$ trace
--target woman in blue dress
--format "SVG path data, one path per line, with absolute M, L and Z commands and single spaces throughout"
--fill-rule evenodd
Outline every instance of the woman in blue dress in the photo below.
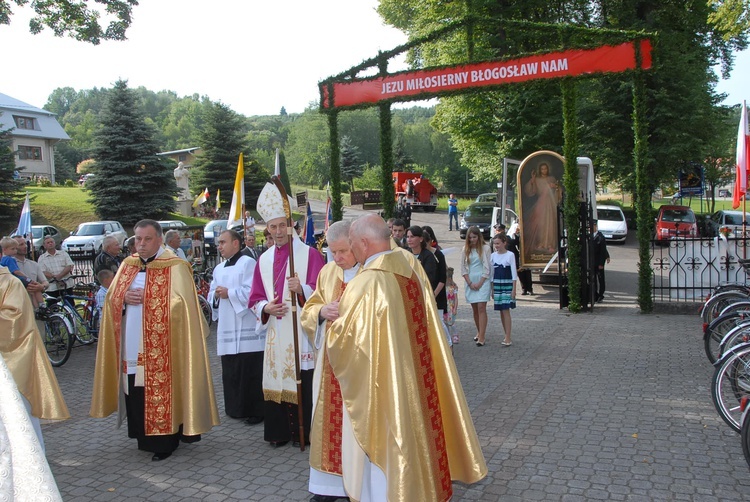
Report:
M 504 234 L 496 234 L 493 239 L 494 251 L 491 256 L 491 261 L 493 269 L 493 289 L 494 309 L 500 311 L 502 324 L 505 335 L 502 345 L 506 347 L 511 346 L 511 330 L 512 326 L 510 310 L 516 307 L 516 295 L 517 273 L 514 253 L 507 251 L 508 237 Z
M 482 233 L 475 225 L 468 229 L 461 261 L 461 274 L 466 283 L 465 292 L 466 302 L 471 304 L 474 320 L 477 330 L 477 335 L 473 338 L 477 346 L 484 346 L 488 320 L 486 306 L 490 298 L 490 276 L 491 272 L 490 263 L 491 250 L 484 242 Z

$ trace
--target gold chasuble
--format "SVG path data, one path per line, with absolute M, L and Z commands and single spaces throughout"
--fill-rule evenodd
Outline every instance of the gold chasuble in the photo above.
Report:
M 327 347 L 331 365 L 340 385 L 345 407 L 350 416 L 356 440 L 372 462 L 385 472 L 388 501 L 412 501 L 417 500 L 446 501 L 452 497 L 452 479 L 472 484 L 486 476 L 487 468 L 459 379 L 438 317 L 433 294 L 429 287 L 425 287 L 401 251 L 391 251 L 375 257 L 347 286 L 339 305 L 340 318 L 333 323 L 327 339 Z M 352 481 L 344 474 L 344 481 L 349 495 Z
M 145 396 L 145 435 L 163 435 L 177 433 L 180 426 L 184 435 L 191 436 L 206 432 L 219 422 L 206 345 L 208 329 L 199 305 L 191 271 L 188 263 L 167 250 L 145 265 L 145 281 L 142 326 L 142 349 L 138 354 L 136 385 L 143 385 Z M 118 410 L 120 414 L 119 424 L 125 412 L 123 380 L 127 370 L 122 360 L 122 334 L 124 295 L 143 266 L 137 254 L 123 261 L 109 289 L 102 317 L 95 370 L 92 402 L 90 414 L 96 418 L 103 418 Z
M 0 353 L 11 373 L 19 391 L 31 403 L 31 415 L 40 419 L 62 420 L 71 417 L 62 395 L 56 377 L 48 359 L 45 348 L 36 323 L 32 304 L 22 283 L 4 267 L 0 267 Z
M 321 372 L 320 379 L 320 388 L 312 419 L 310 459 L 310 464 L 314 469 L 332 474 L 341 475 L 343 406 L 339 384 L 332 370 L 326 348 L 324 337 L 317 356 L 316 370 Z M 320 310 L 327 304 L 340 298 L 346 286 L 344 282 L 343 270 L 334 262 L 329 262 L 321 270 L 318 276 L 316 290 L 306 302 L 301 317 L 304 330 L 310 340 L 311 345 L 315 347 L 315 340 L 318 330 Z M 326 320 L 325 333 L 330 329 L 331 322 Z

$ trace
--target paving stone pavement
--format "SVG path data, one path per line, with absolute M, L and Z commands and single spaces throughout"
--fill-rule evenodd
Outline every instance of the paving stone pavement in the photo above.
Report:
M 454 500 L 508 501 L 535 500 L 692 500 L 709 501 L 750 500 L 750 479 L 738 436 L 718 416 L 711 401 L 710 384 L 712 369 L 703 352 L 699 317 L 680 315 L 641 315 L 631 301 L 604 303 L 593 312 L 574 315 L 558 309 L 554 289 L 539 296 L 519 298 L 519 307 L 513 311 L 513 346 L 501 347 L 499 314 L 490 310 L 490 326 L 485 347 L 475 347 L 470 307 L 462 303 L 456 324 L 462 340 L 455 348 L 455 360 L 489 468 L 488 477 L 472 486 L 454 483 Z M 308 454 L 290 446 L 274 449 L 262 440 L 263 425 L 251 426 L 224 416 L 219 363 L 212 333 L 209 346 L 222 423 L 196 444 L 181 446 L 170 459 L 155 463 L 127 437 L 125 428 L 116 431 L 114 417 L 96 420 L 88 417 L 96 347 L 79 347 L 56 373 L 73 417 L 70 421 L 43 425 L 49 462 L 65 501 L 157 501 L 308 500 Z

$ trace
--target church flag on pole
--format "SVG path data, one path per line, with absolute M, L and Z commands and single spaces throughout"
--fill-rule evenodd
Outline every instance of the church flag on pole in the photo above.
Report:
M 737 139 L 736 150 L 736 178 L 733 196 L 733 208 L 736 209 L 740 206 L 740 200 L 746 195 L 747 189 L 747 178 L 750 167 L 750 134 L 748 130 L 748 119 L 746 102 L 743 101 Z
M 202 193 L 197 196 L 192 205 L 193 209 L 197 207 L 201 204 L 206 202 L 209 198 L 209 193 L 207 187 L 206 187 Z
M 232 200 L 228 216 L 227 228 L 243 225 L 245 198 L 244 185 L 244 154 L 241 152 L 239 156 L 237 171 L 234 186 Z
M 220 208 L 221 208 L 220 193 L 220 189 L 217 189 L 216 202 L 216 210 L 217 214 Z
M 18 225 L 17 234 L 22 236 L 26 239 L 31 239 L 32 227 L 30 209 L 30 203 L 29 194 L 27 193 L 23 207 L 21 213 Z

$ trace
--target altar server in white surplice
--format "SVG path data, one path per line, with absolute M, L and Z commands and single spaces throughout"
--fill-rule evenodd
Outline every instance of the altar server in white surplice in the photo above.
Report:
M 262 387 L 263 371 L 263 361 L 265 346 L 265 331 L 256 330 L 257 323 L 254 311 L 247 307 L 257 261 L 241 253 L 242 239 L 237 231 L 227 230 L 220 234 L 217 245 L 218 250 L 224 261 L 214 269 L 208 300 L 213 308 L 213 318 L 218 321 L 217 336 L 217 354 L 221 356 L 225 411 L 229 417 L 246 419 L 245 422 L 250 425 L 261 423 L 264 418 L 264 399 Z

